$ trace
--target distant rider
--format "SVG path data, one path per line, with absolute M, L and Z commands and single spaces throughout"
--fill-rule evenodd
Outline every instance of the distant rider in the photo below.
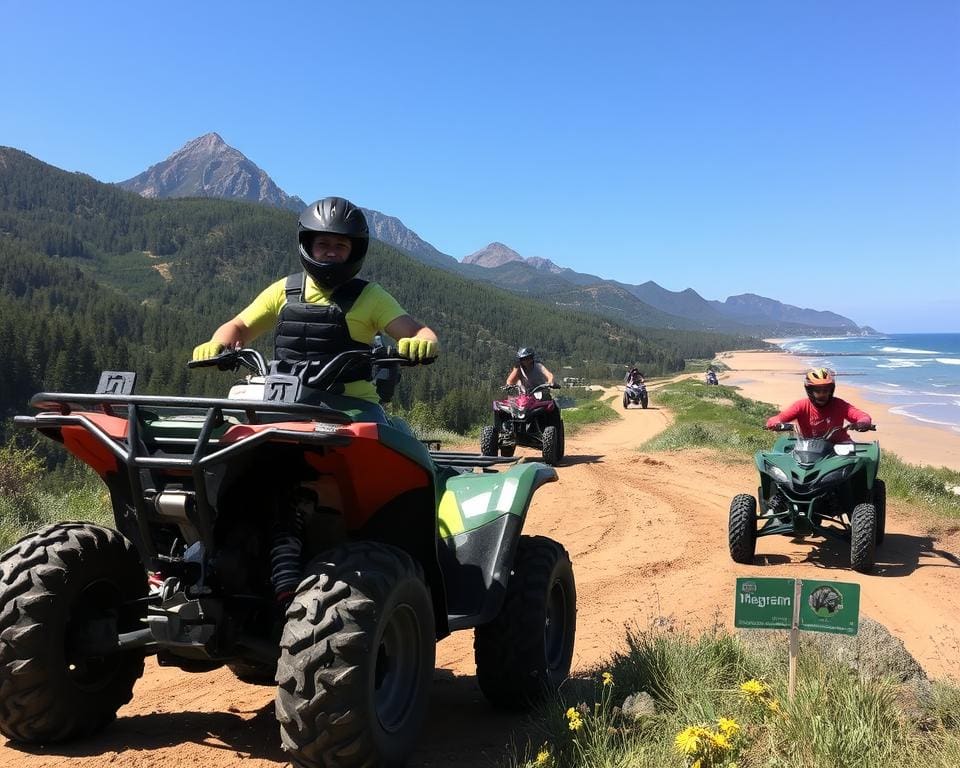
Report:
M 521 391 L 526 393 L 532 391 L 535 387 L 545 384 L 554 386 L 554 375 L 542 363 L 535 361 L 535 353 L 533 348 L 521 347 L 516 354 L 516 364 L 507 377 L 506 385 L 516 385 L 520 387 Z
M 632 367 L 628 372 L 625 378 L 625 384 L 630 385 L 639 385 L 644 383 L 644 377 L 637 367 Z
M 297 372 L 308 366 L 318 370 L 342 351 L 370 348 L 376 334 L 383 330 L 398 342 L 398 353 L 414 362 L 435 358 L 439 351 L 438 339 L 433 330 L 411 317 L 387 291 L 378 284 L 356 278 L 365 258 L 369 241 L 368 225 L 362 210 L 343 198 L 329 197 L 310 204 L 300 215 L 298 225 L 299 256 L 303 271 L 274 282 L 258 295 L 255 300 L 236 316 L 219 327 L 208 342 L 198 345 L 193 351 L 193 360 L 209 359 L 228 349 L 245 346 L 273 327 L 275 334 L 275 354 L 282 372 Z M 349 368 L 340 375 L 332 392 L 377 403 L 380 399 L 370 377 L 369 365 Z
M 845 422 L 850 422 L 858 429 L 869 427 L 872 423 L 870 415 L 856 408 L 844 400 L 834 396 L 835 382 L 833 373 L 825 368 L 817 368 L 809 371 L 804 377 L 804 387 L 807 394 L 807 399 L 798 400 L 770 419 L 766 423 L 766 429 L 776 429 L 779 424 L 796 421 L 801 433 L 807 437 L 823 437 L 832 427 L 841 427 L 830 438 L 833 443 L 846 442 L 852 440 L 843 427 Z

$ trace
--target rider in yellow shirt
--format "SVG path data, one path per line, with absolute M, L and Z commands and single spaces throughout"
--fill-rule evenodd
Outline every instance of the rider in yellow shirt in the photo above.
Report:
M 219 327 L 208 342 L 198 345 L 193 352 L 193 360 L 206 360 L 219 354 L 226 348 L 244 347 L 270 328 L 275 328 L 275 356 L 282 372 L 299 372 L 306 367 L 317 370 L 346 349 L 368 349 L 381 329 L 398 341 L 398 350 L 401 355 L 418 362 L 435 358 L 440 350 L 435 332 L 410 316 L 381 285 L 356 278 L 365 257 L 369 241 L 369 230 L 363 211 L 343 198 L 329 197 L 308 205 L 299 218 L 299 251 L 303 272 L 280 279 L 266 288 L 239 314 Z M 379 399 L 367 365 L 355 365 L 342 371 L 332 392 L 377 403 Z

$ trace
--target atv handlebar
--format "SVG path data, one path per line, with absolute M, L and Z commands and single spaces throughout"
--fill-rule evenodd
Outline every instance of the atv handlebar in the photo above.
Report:
M 823 439 L 828 439 L 835 433 L 843 429 L 861 432 L 870 431 L 876 431 L 877 424 L 861 425 L 855 422 L 847 424 L 845 427 L 832 427 L 823 437 Z M 793 431 L 797 431 L 793 423 L 788 422 L 786 423 L 778 423 L 771 427 L 764 427 L 764 429 L 780 432 Z
M 541 384 L 527 391 L 527 394 L 532 394 L 538 391 L 546 389 L 560 389 L 561 385 L 553 383 L 555 384 Z M 521 390 L 520 384 L 511 384 L 509 385 L 505 385 L 501 387 L 501 391 L 509 392 L 514 389 L 518 394 Z
M 368 362 L 383 365 L 397 365 L 405 367 L 432 363 L 434 360 L 414 361 L 400 355 L 394 346 L 377 346 L 369 349 L 348 350 L 338 354 L 316 373 L 312 373 L 309 367 L 305 368 L 301 377 L 303 385 L 317 389 L 327 388 L 347 365 L 358 362 Z M 205 360 L 192 360 L 187 363 L 189 368 L 208 367 L 216 367 L 220 370 L 231 370 L 236 371 L 242 367 L 249 369 L 257 375 L 265 376 L 270 373 L 270 366 L 260 352 L 251 348 L 225 349 L 220 354 Z

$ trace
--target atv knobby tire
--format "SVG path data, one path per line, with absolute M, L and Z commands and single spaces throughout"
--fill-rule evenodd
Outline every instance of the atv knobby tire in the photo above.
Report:
M 737 563 L 748 564 L 752 563 L 755 553 L 756 546 L 757 502 L 753 496 L 746 494 L 738 494 L 733 499 L 730 505 L 728 527 L 728 541 L 731 558 Z
M 282 744 L 294 765 L 311 768 L 377 766 L 399 766 L 414 749 L 427 708 L 435 660 L 435 629 L 432 602 L 421 568 L 407 553 L 390 545 L 358 541 L 338 547 L 315 558 L 305 569 L 305 575 L 287 612 L 277 672 L 276 715 L 280 725 Z
M 879 546 L 883 541 L 885 536 L 886 514 L 886 495 L 885 482 L 879 479 L 874 481 L 873 492 L 873 503 L 876 510 L 877 519 L 876 534 L 876 544 Z
M 480 451 L 482 455 L 496 457 L 498 452 L 498 436 L 496 428 L 492 426 L 486 426 L 481 429 L 480 440 Z
M 643 409 L 647 409 L 648 405 L 648 394 L 644 391 L 640 396 L 641 405 Z
M 576 590 L 572 566 L 567 552 L 560 544 L 546 537 L 521 535 L 501 611 L 494 620 L 476 628 L 474 644 L 478 683 L 486 698 L 497 707 L 509 709 L 524 709 L 542 699 L 557 688 L 568 676 L 572 659 L 576 628 Z
M 543 429 L 542 444 L 542 453 L 543 461 L 551 466 L 555 466 L 560 463 L 561 455 L 561 437 L 556 426 L 548 426 Z
M 93 734 L 115 718 L 117 710 L 131 699 L 134 684 L 144 671 L 144 651 L 139 649 L 96 656 L 82 653 L 77 647 L 82 637 L 88 642 L 99 633 L 123 633 L 141 629 L 146 604 L 136 602 L 147 595 L 147 576 L 131 543 L 118 532 L 91 524 L 70 522 L 48 526 L 20 540 L 0 556 L 0 732 L 12 740 L 29 743 L 51 743 Z
M 627 410 L 630 403 L 630 399 L 629 395 L 625 392 L 622 399 L 623 408 Z
M 863 503 L 855 506 L 850 518 L 851 542 L 850 556 L 852 569 L 862 573 L 868 573 L 874 566 L 877 531 L 877 511 L 872 503 Z

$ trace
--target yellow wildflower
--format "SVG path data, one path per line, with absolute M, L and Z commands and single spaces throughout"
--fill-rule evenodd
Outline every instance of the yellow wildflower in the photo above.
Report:
M 545 747 L 538 752 L 535 761 L 534 765 L 539 766 L 547 766 L 551 759 L 551 754 L 549 750 Z
M 727 751 L 732 747 L 726 736 L 720 733 L 709 732 L 709 736 L 715 748 L 723 751 Z
M 699 728 L 695 727 L 687 727 L 675 736 L 675 746 L 677 750 L 683 754 L 688 755 L 696 754 L 699 750 L 700 735 Z
M 568 728 L 572 731 L 577 731 L 583 727 L 583 721 L 580 712 L 572 707 L 567 710 L 566 715 L 568 722 Z
M 605 686 L 612 686 L 614 682 L 612 673 L 608 672 L 602 672 L 602 684 Z
M 752 679 L 740 685 L 740 691 L 749 697 L 760 697 L 766 694 L 767 690 L 765 684 L 760 681 L 755 679 Z
M 770 699 L 767 703 L 767 708 L 772 712 L 776 714 L 781 714 L 782 712 L 779 702 L 775 699 Z
M 718 719 L 718 727 L 720 732 L 729 739 L 739 733 L 741 729 L 738 723 L 734 720 L 729 718 L 722 717 Z

